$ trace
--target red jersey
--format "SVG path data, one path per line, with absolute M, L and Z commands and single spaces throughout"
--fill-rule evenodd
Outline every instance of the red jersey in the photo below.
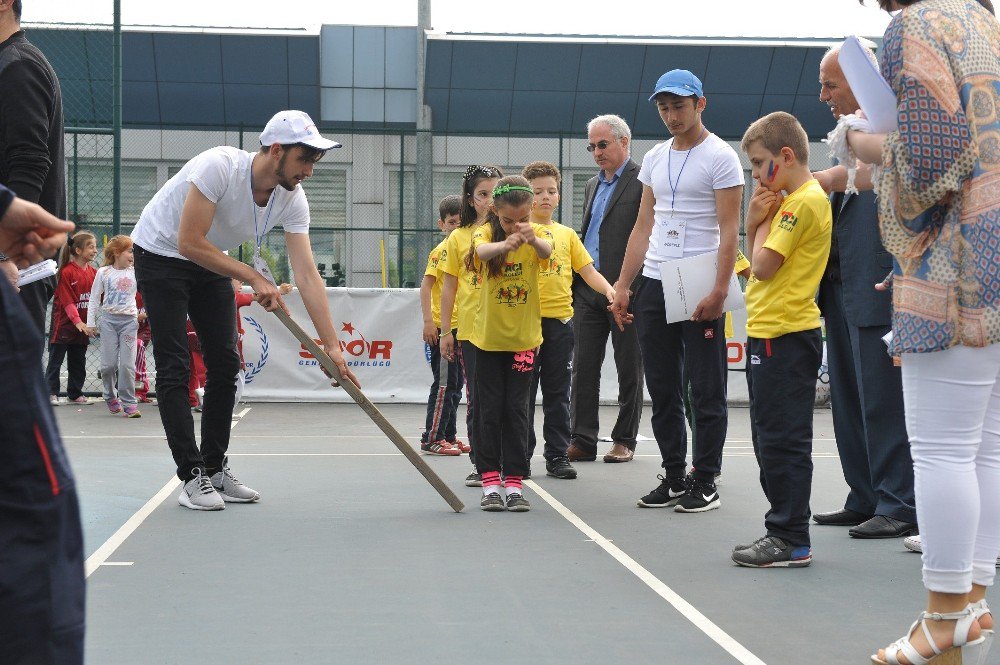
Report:
M 76 328 L 76 324 L 86 319 L 90 295 L 97 269 L 89 264 L 81 266 L 71 260 L 60 270 L 58 282 L 54 295 L 52 314 L 51 336 L 50 342 L 61 344 L 89 344 L 89 338 Z
M 151 332 L 148 317 L 144 320 L 140 320 L 138 325 L 137 338 L 140 339 L 147 344 L 149 344 L 151 340 Z M 140 293 L 136 292 L 136 302 L 138 313 L 145 314 L 146 312 L 142 298 Z

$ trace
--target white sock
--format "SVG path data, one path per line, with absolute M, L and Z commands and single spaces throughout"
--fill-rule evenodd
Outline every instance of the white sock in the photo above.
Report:
M 500 494 L 500 485 L 491 485 L 483 487 L 483 492 L 484 496 L 493 493 Z

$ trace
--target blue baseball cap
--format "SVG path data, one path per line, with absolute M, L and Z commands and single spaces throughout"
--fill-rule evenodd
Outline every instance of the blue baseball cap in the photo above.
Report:
M 653 94 L 648 98 L 651 102 L 658 94 L 666 92 L 682 96 L 690 96 L 703 97 L 703 92 L 702 83 L 694 74 L 687 70 L 676 69 L 665 73 L 658 79 Z

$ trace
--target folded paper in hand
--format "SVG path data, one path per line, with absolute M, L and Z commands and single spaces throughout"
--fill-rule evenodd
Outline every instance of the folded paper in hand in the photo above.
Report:
M 713 251 L 705 254 L 659 263 L 662 287 L 664 294 L 667 324 L 689 320 L 700 302 L 711 293 L 714 287 L 717 273 L 718 251 Z M 745 308 L 745 301 L 736 273 L 732 272 L 727 296 L 724 302 L 723 311 L 741 310 Z
M 838 58 L 838 62 L 855 96 L 870 124 L 872 133 L 888 133 L 897 130 L 897 102 L 895 94 L 867 53 L 866 48 L 857 36 L 850 36 L 842 43 Z

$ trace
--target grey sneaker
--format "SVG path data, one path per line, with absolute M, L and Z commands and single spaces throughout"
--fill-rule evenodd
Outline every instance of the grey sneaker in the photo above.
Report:
M 480 473 L 474 471 L 466 477 L 464 482 L 467 487 L 482 487 L 482 477 Z
M 199 467 L 192 472 L 192 479 L 185 483 L 178 497 L 179 504 L 193 510 L 209 511 L 216 510 L 223 510 L 225 506 L 223 500 L 213 487 L 210 480 Z
M 804 567 L 811 564 L 811 548 L 807 546 L 794 546 L 777 537 L 769 536 L 760 539 L 748 548 L 736 550 L 732 554 L 732 560 L 739 565 L 753 568 L 776 567 Z
M 259 500 L 260 496 L 258 492 L 246 486 L 233 475 L 228 465 L 228 458 L 223 461 L 223 470 L 212 475 L 211 480 L 211 484 L 225 502 L 246 503 L 255 502 Z
M 530 504 L 521 493 L 513 492 L 506 495 L 506 507 L 509 512 L 526 512 L 530 510 Z

